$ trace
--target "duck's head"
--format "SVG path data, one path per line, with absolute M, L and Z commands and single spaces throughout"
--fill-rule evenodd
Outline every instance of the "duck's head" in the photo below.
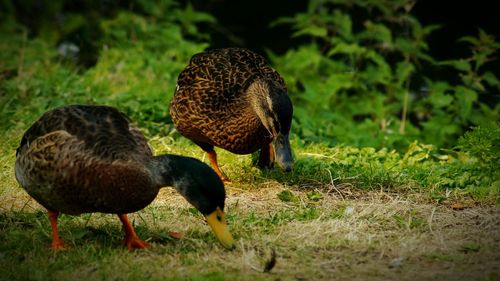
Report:
M 234 249 L 234 240 L 228 228 L 226 217 L 224 210 L 226 196 L 225 191 L 224 184 L 213 170 L 206 164 L 194 158 L 172 155 L 163 155 L 155 157 L 152 169 L 156 175 L 158 187 L 172 186 L 191 204 L 202 213 L 217 238 L 226 249 Z
M 289 140 L 289 136 L 293 112 L 293 106 L 287 92 L 286 88 L 276 81 L 269 79 L 258 79 L 251 84 L 248 89 L 248 93 L 250 93 L 252 105 L 264 126 L 273 137 L 273 144 L 276 157 L 276 161 L 283 170 L 287 172 L 291 171 L 293 167 L 293 161 L 292 152 Z

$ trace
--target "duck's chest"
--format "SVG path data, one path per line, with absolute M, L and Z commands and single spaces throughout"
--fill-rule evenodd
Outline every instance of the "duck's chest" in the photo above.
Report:
M 272 136 L 264 126 L 254 110 L 250 102 L 246 98 L 242 98 L 241 94 L 229 94 L 221 95 L 204 93 L 193 96 L 198 100 L 188 102 L 188 98 L 182 99 L 184 92 L 181 91 L 175 101 L 171 106 L 171 113 L 177 130 L 187 137 L 197 142 L 207 143 L 230 151 L 239 154 L 246 154 L 254 152 L 272 141 Z
M 211 129 L 205 131 L 213 145 L 217 146 L 237 154 L 248 154 L 256 151 L 272 141 L 272 136 L 264 126 L 260 120 L 256 115 L 246 114 L 236 114 L 231 117 L 233 118 L 228 118 L 223 122 L 214 122 Z

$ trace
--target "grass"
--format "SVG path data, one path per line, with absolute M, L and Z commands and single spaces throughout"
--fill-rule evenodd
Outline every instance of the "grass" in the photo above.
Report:
M 494 188 L 479 196 L 465 190 L 446 191 L 439 186 L 428 185 L 434 167 L 403 166 L 403 156 L 393 152 L 343 147 L 329 148 L 318 145 L 305 145 L 294 139 L 296 166 L 292 174 L 282 174 L 279 170 L 262 171 L 252 166 L 252 157 L 235 155 L 219 150 L 220 165 L 232 180 L 227 186 L 226 210 L 232 232 L 237 242 L 236 250 L 228 251 L 218 244 L 200 214 L 170 188 L 164 188 L 150 206 L 130 216 L 139 236 L 152 244 L 152 249 L 128 252 L 122 244 L 123 233 L 117 216 L 106 214 L 86 214 L 79 216 L 62 216 L 60 223 L 61 236 L 70 247 L 68 251 L 54 253 L 50 251 L 50 228 L 45 211 L 18 186 L 13 174 L 14 150 L 22 131 L 11 131 L 4 136 L 0 160 L 0 280 L 333 280 L 497 280 L 500 276 L 500 223 L 500 210 L 495 203 L 498 195 Z M 175 153 L 204 159 L 203 151 L 185 140 L 155 137 L 151 142 L 157 153 Z M 179 240 L 169 237 L 169 231 L 185 231 L 185 237 Z
M 252 165 L 256 157 L 235 155 L 219 150 L 219 160 L 223 170 L 233 181 L 227 185 L 227 212 L 231 230 L 237 241 L 237 249 L 228 251 L 218 244 L 200 214 L 171 189 L 165 188 L 150 206 L 130 216 L 139 236 L 152 244 L 152 249 L 128 252 L 122 244 L 123 232 L 116 216 L 107 214 L 63 215 L 60 220 L 61 236 L 70 247 L 68 251 L 53 253 L 50 249 L 50 227 L 45 210 L 29 197 L 15 180 L 13 168 L 17 144 L 24 130 L 44 111 L 63 104 L 92 103 L 116 106 L 134 119 L 149 137 L 157 153 L 174 153 L 206 160 L 201 150 L 171 131 L 167 110 L 167 102 L 175 89 L 176 77 L 192 55 L 204 49 L 207 45 L 186 40 L 178 23 L 186 14 L 174 9 L 165 14 L 168 18 L 158 21 L 156 16 L 142 19 L 128 13 L 102 22 L 104 37 L 95 44 L 103 45 L 96 65 L 88 69 L 83 69 L 57 55 L 55 47 L 39 38 L 28 38 L 17 23 L 0 24 L 1 48 L 0 79 L 0 228 L 0 280 L 362 280 L 500 280 L 500 179 L 497 175 L 499 125 L 479 129 L 464 138 L 460 145 L 466 153 L 436 151 L 432 146 L 415 142 L 404 152 L 345 146 L 330 147 L 320 144 L 305 143 L 294 135 L 295 166 L 293 173 L 283 174 L 278 169 L 261 171 Z M 333 118 L 311 120 L 306 113 L 294 120 L 294 130 L 315 139 L 314 129 L 322 130 L 324 126 L 312 126 Z M 363 128 L 350 127 L 342 134 L 341 121 L 330 123 L 342 137 L 373 141 L 374 134 L 359 134 Z M 185 231 L 184 239 L 176 240 L 167 235 L 171 231 Z M 437 121 L 439 133 L 448 125 Z M 202 19 L 190 11 L 189 16 Z

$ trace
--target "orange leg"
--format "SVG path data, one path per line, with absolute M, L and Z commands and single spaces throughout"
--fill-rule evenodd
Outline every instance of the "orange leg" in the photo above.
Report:
M 129 223 L 128 218 L 126 214 L 118 214 L 120 221 L 122 222 L 125 233 L 125 241 L 124 241 L 130 251 L 133 248 L 139 249 L 143 249 L 151 246 L 146 242 L 138 238 L 131 224 Z
M 48 214 L 52 230 L 52 240 L 51 249 L 55 251 L 64 250 L 65 248 L 64 242 L 60 238 L 58 230 L 57 221 L 59 213 L 55 211 L 48 210 Z
M 212 166 L 212 167 L 222 181 L 226 183 L 230 182 L 229 178 L 223 174 L 223 173 L 220 169 L 217 162 L 217 156 L 215 151 L 209 151 L 208 153 L 207 151 L 208 157 L 208 158 Z
M 261 148 L 259 157 L 258 166 L 262 168 L 272 168 L 273 164 L 275 160 L 275 156 L 274 147 L 272 143 L 268 143 L 270 144 L 264 146 Z
M 269 145 L 269 146 L 270 164 L 271 162 L 270 166 L 271 165 L 275 162 L 275 151 L 274 146 L 271 142 Z

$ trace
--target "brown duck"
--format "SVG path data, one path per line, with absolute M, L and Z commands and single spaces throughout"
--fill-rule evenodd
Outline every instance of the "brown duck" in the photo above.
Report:
M 250 154 L 260 149 L 260 153 L 258 165 L 262 167 L 271 167 L 275 160 L 282 169 L 288 172 L 292 169 L 293 162 L 289 139 L 293 109 L 283 78 L 266 61 L 263 57 L 246 49 L 234 48 L 226 48 L 207 51 L 194 55 L 187 66 L 179 75 L 176 90 L 169 109 L 171 117 L 176 128 L 181 134 L 190 139 L 208 153 L 208 157 L 213 167 L 222 180 L 229 181 L 219 168 L 214 146 L 222 148 L 237 154 Z
M 210 167 L 196 159 L 173 155 L 154 156 L 145 138 L 138 129 L 125 115 L 114 108 L 105 106 L 73 105 L 58 108 L 47 112 L 26 131 L 17 150 L 15 170 L 17 180 L 32 197 L 48 210 L 52 231 L 52 248 L 56 250 L 64 248 L 64 244 L 58 235 L 57 219 L 59 213 L 74 215 L 91 212 L 113 213 L 118 215 L 123 225 L 125 233 L 125 242 L 128 248 L 147 248 L 149 244 L 139 239 L 127 218 L 127 213 L 135 212 L 144 208 L 156 197 L 161 187 L 172 186 L 205 216 L 215 235 L 226 248 L 233 248 L 233 239 L 228 229 L 224 213 L 225 191 L 223 183 Z

